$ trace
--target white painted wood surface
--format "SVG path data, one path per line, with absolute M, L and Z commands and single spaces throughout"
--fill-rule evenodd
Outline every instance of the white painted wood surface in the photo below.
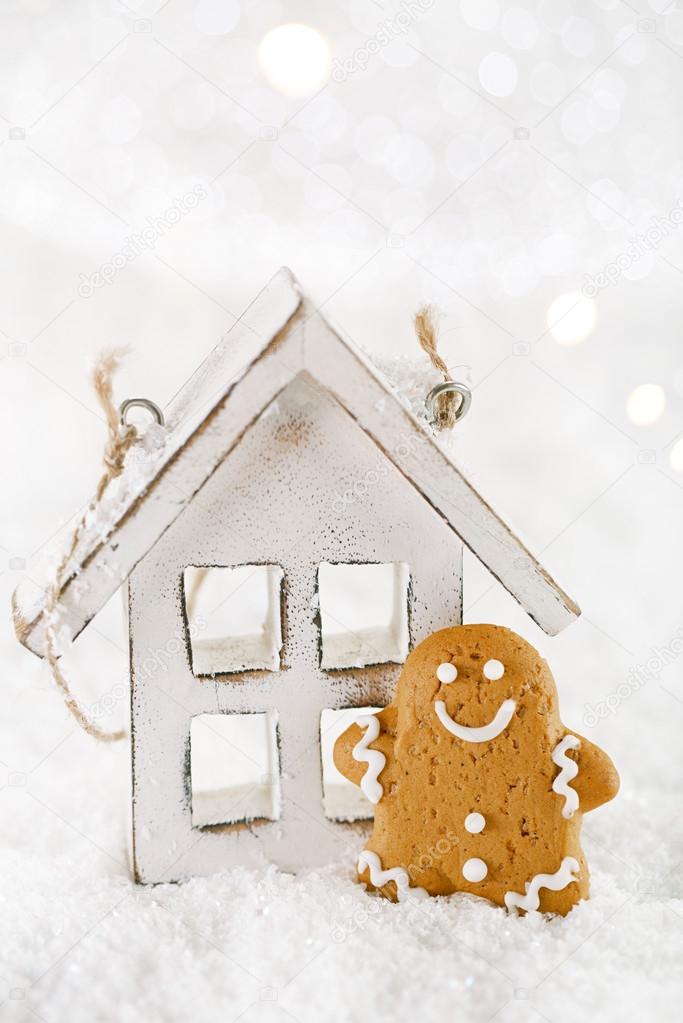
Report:
M 164 453 L 149 458 L 149 464 L 133 459 L 118 483 L 117 492 L 103 508 L 103 521 L 110 517 L 105 540 L 97 529 L 89 533 L 74 563 L 74 574 L 64 587 L 62 598 L 63 625 L 76 637 L 125 579 L 159 536 L 177 516 L 267 403 L 302 371 L 333 394 L 371 436 L 397 467 L 414 483 L 480 559 L 545 631 L 555 635 L 581 612 L 503 523 L 399 400 L 364 355 L 337 335 L 302 295 L 290 272 L 282 269 L 251 307 L 252 315 L 244 317 L 173 402 L 168 414 L 170 431 Z M 44 642 L 43 595 L 30 584 L 17 590 L 20 640 L 41 656 Z
M 289 271 L 281 271 L 170 406 L 165 446 L 143 458 L 136 452 L 78 553 L 63 593 L 64 624 L 76 636 L 122 583 L 128 578 L 131 639 L 135 873 L 143 881 L 171 880 L 265 858 L 287 869 L 325 863 L 338 852 L 358 847 L 352 832 L 366 826 L 336 824 L 325 817 L 322 798 L 319 723 L 323 709 L 383 705 L 391 699 L 400 664 L 385 664 L 331 672 L 321 668 L 317 575 L 321 562 L 405 562 L 410 568 L 410 638 L 413 645 L 435 630 L 461 621 L 463 540 L 545 631 L 553 635 L 572 621 L 580 611 L 483 500 L 359 350 L 339 337 L 305 298 Z M 181 580 L 187 566 L 260 564 L 279 565 L 283 572 L 282 669 L 198 678 L 193 675 Z M 193 829 L 189 771 L 190 722 L 194 715 L 269 712 L 277 712 L 282 796 L 281 820 L 217 830 Z M 27 647 L 41 655 L 44 641 L 43 594 L 23 599 L 19 592 L 18 634 Z
M 383 705 L 391 698 L 400 665 L 388 664 L 343 671 L 324 671 L 320 666 L 320 629 L 317 596 L 317 571 L 321 562 L 404 562 L 410 566 L 409 616 L 412 644 L 461 618 L 462 546 L 457 536 L 339 405 L 307 377 L 299 377 L 277 396 L 135 569 L 130 579 L 135 865 L 137 878 L 149 882 L 174 880 L 264 858 L 288 870 L 327 863 L 333 855 L 358 849 L 353 832 L 366 826 L 337 824 L 326 819 L 323 809 L 319 726 L 324 708 Z M 186 635 L 181 581 L 186 565 L 231 565 L 257 562 L 281 565 L 284 575 L 282 670 L 200 679 L 193 677 L 187 644 L 174 639 Z M 278 711 L 282 800 L 281 819 L 226 831 L 193 829 L 188 768 L 190 721 L 195 714 L 270 711 Z M 357 479 L 374 479 L 379 467 L 382 476 L 356 500 L 342 499 Z M 150 665 L 161 660 L 167 666 L 150 676 Z
M 304 359 L 306 368 L 320 385 L 328 389 L 375 440 L 393 462 L 420 490 L 424 496 L 449 523 L 465 543 L 545 632 L 556 635 L 580 614 L 579 608 L 549 575 L 441 450 L 406 408 L 392 404 L 386 382 L 365 356 L 338 336 L 307 301 L 304 307 L 306 329 Z

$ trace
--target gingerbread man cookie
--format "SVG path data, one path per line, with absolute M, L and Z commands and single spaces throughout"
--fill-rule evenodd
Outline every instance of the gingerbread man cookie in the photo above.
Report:
M 342 774 L 360 787 L 375 805 L 374 829 L 358 863 L 358 879 L 398 900 L 413 896 L 419 888 L 433 895 L 467 892 L 514 910 L 567 913 L 578 900 L 589 897 L 589 873 L 580 842 L 581 816 L 616 796 L 620 780 L 607 754 L 583 737 L 567 730 L 560 720 L 556 686 L 549 667 L 532 646 L 508 629 L 490 625 L 467 625 L 441 630 L 420 643 L 408 658 L 400 676 L 394 701 L 380 713 L 362 716 L 341 735 L 334 746 L 334 762 Z

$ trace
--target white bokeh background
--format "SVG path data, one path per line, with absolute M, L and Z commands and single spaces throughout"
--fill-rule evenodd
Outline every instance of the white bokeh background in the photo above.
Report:
M 415 919 L 393 906 L 374 907 L 351 881 L 353 857 L 310 879 L 241 874 L 144 892 L 132 889 L 125 862 L 128 750 L 97 747 L 68 718 L 42 664 L 16 646 L 5 615 L 0 742 L 0 1020 L 276 1019 L 439 1018 L 458 1004 L 465 1020 L 677 1018 L 683 933 L 680 729 L 683 725 L 681 578 L 683 491 L 681 288 L 683 281 L 683 149 L 683 7 L 675 0 L 405 1 L 173 0 L 147 2 L 4 0 L 0 5 L 0 409 L 3 442 L 0 580 L 4 600 L 89 497 L 98 473 L 104 430 L 88 375 L 96 353 L 111 344 L 131 347 L 116 385 L 121 397 L 142 393 L 164 405 L 280 265 L 288 264 L 327 315 L 377 358 L 417 355 L 410 316 L 425 299 L 441 308 L 441 349 L 454 374 L 474 388 L 473 411 L 457 430 L 456 457 L 471 478 L 585 610 L 581 620 L 554 641 L 544 636 L 471 558 L 466 567 L 466 621 L 498 621 L 522 632 L 550 658 L 560 686 L 565 722 L 607 748 L 623 776 L 621 798 L 586 821 L 585 844 L 594 872 L 594 898 L 565 921 L 507 921 L 499 911 L 457 899 L 433 904 Z M 80 695 L 88 702 L 121 689 L 127 661 L 119 600 L 99 616 L 67 659 Z M 144 232 L 151 242 L 132 259 L 118 259 Z M 126 699 L 118 696 L 110 720 L 126 721 Z M 170 213 L 189 195 L 202 196 L 186 213 Z M 309 28 L 267 37 L 285 23 Z

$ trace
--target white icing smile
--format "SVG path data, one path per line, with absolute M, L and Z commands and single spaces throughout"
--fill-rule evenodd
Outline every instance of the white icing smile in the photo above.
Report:
M 516 701 L 512 699 L 506 699 L 501 705 L 493 718 L 488 724 L 478 727 L 471 727 L 462 725 L 452 719 L 449 715 L 444 701 L 438 699 L 434 705 L 437 716 L 442 725 L 452 734 L 461 740 L 475 743 L 489 741 L 494 739 L 503 732 L 510 722 L 516 707 Z

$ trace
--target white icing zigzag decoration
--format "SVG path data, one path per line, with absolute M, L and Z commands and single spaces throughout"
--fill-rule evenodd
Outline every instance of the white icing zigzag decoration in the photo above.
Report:
M 553 763 L 562 769 L 553 782 L 552 788 L 555 793 L 564 797 L 565 803 L 562 812 L 563 817 L 569 819 L 579 807 L 579 797 L 576 791 L 569 787 L 569 783 L 576 777 L 579 771 L 578 764 L 566 755 L 568 749 L 579 749 L 580 741 L 575 735 L 567 734 L 556 747 L 551 756 Z
M 368 715 L 359 717 L 355 722 L 361 727 L 365 727 L 365 734 L 352 751 L 353 758 L 359 762 L 366 762 L 368 767 L 360 783 L 361 790 L 368 799 L 375 805 L 383 797 L 383 788 L 377 779 L 386 763 L 386 757 L 380 751 L 368 749 L 369 744 L 378 738 L 380 730 L 379 722 L 376 716 Z
M 562 861 L 560 868 L 553 874 L 538 874 L 531 881 L 525 883 L 525 896 L 511 891 L 506 893 L 504 900 L 508 910 L 515 908 L 529 912 L 537 910 L 540 904 L 539 890 L 543 888 L 553 891 L 559 891 L 578 879 L 575 875 L 580 871 L 580 865 L 574 857 L 565 857 Z
M 369 850 L 363 850 L 359 857 L 357 866 L 359 874 L 363 872 L 365 868 L 369 868 L 371 883 L 376 887 L 381 887 L 389 882 L 393 881 L 396 887 L 397 898 L 398 902 L 418 895 L 423 896 L 427 893 L 420 887 L 411 888 L 408 872 L 402 867 L 397 867 L 386 870 L 382 870 L 382 864 L 379 855 Z

